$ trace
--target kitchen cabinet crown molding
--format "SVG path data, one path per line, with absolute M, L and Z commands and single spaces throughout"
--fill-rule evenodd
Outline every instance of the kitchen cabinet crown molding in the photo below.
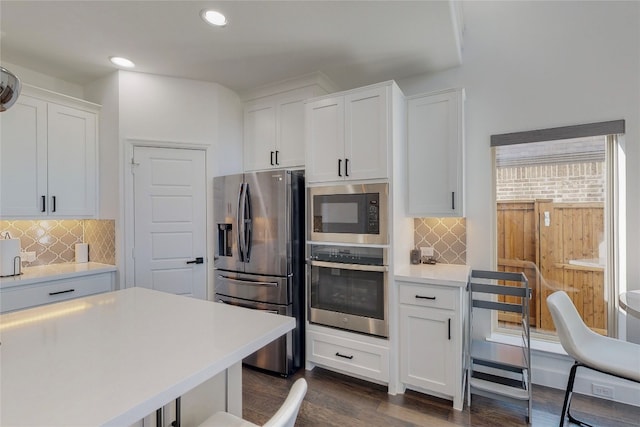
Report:
M 314 72 L 305 75 L 268 84 L 240 93 L 240 97 L 243 102 L 248 102 L 257 100 L 274 95 L 279 95 L 294 90 L 316 86 L 326 93 L 331 93 L 339 91 L 338 86 L 334 83 L 322 72 Z
M 361 93 L 365 91 L 371 90 L 384 87 L 391 87 L 395 90 L 402 92 L 397 83 L 393 80 L 388 80 L 382 82 L 360 87 L 337 92 L 328 93 L 325 95 L 318 96 L 307 100 L 306 102 L 309 103 L 329 98 L 340 96 L 347 96 Z
M 48 102 L 57 103 L 90 112 L 97 113 L 101 110 L 102 106 L 98 104 L 78 98 L 56 92 L 50 90 L 27 84 L 23 84 L 21 94 L 37 98 Z

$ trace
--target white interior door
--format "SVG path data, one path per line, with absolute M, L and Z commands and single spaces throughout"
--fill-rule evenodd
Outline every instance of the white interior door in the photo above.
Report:
M 134 147 L 134 154 L 134 213 L 134 285 L 172 293 L 188 295 L 203 299 L 207 299 L 206 262 L 201 263 L 194 262 L 198 258 L 206 261 L 206 191 L 205 152 L 201 150 L 142 147 Z

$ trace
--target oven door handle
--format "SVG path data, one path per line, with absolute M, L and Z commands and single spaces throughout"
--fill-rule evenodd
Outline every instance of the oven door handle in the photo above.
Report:
M 235 282 L 246 285 L 259 286 L 278 287 L 278 283 L 276 282 L 266 282 L 249 280 L 234 278 L 227 276 L 222 275 L 218 275 L 218 278 L 226 280 Z
M 341 269 L 350 270 L 366 271 L 377 272 L 388 272 L 388 266 L 371 265 L 355 264 L 349 264 L 329 262 L 324 261 L 310 260 L 311 267 L 312 266 Z

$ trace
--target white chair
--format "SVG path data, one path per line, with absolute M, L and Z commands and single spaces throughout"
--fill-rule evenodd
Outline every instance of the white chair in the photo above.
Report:
M 307 390 L 307 383 L 304 378 L 299 378 L 293 385 L 286 399 L 278 411 L 265 423 L 263 427 L 293 427 L 303 400 Z M 203 422 L 199 427 L 258 427 L 258 426 L 226 412 L 218 412 Z
M 570 404 L 577 367 L 582 367 L 635 382 L 640 382 L 640 345 L 600 335 L 589 329 L 584 323 L 568 295 L 563 291 L 556 291 L 547 298 L 547 304 L 551 313 L 562 347 L 576 361 L 570 370 L 559 427 L 564 425 L 565 415 L 568 416 L 570 422 L 583 426 L 590 425 L 574 418 L 570 413 Z

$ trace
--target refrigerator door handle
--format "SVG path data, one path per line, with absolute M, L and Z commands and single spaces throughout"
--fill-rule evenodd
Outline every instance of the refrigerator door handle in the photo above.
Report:
M 244 253 L 245 262 L 249 262 L 251 253 L 252 241 L 252 210 L 250 188 L 248 182 L 245 185 L 245 197 L 244 204 L 246 209 L 244 221 L 245 221 L 244 228 L 244 236 L 245 240 L 244 245 L 245 255 Z
M 222 300 L 219 300 L 218 303 L 229 305 L 232 305 L 240 307 L 252 309 L 257 310 L 268 313 L 275 314 L 281 314 L 276 310 L 267 310 L 259 309 L 254 306 L 249 304 L 233 303 Z
M 245 184 L 241 183 L 238 195 L 238 199 L 237 220 L 238 228 L 237 234 L 238 242 L 238 250 L 241 263 L 244 262 L 244 245 L 243 247 L 244 239 L 244 200 L 243 202 L 244 188 Z
M 239 283 L 237 284 L 256 286 L 277 287 L 279 286 L 278 282 L 268 282 L 252 280 L 243 279 L 222 275 L 221 274 L 217 277 L 224 280 Z

